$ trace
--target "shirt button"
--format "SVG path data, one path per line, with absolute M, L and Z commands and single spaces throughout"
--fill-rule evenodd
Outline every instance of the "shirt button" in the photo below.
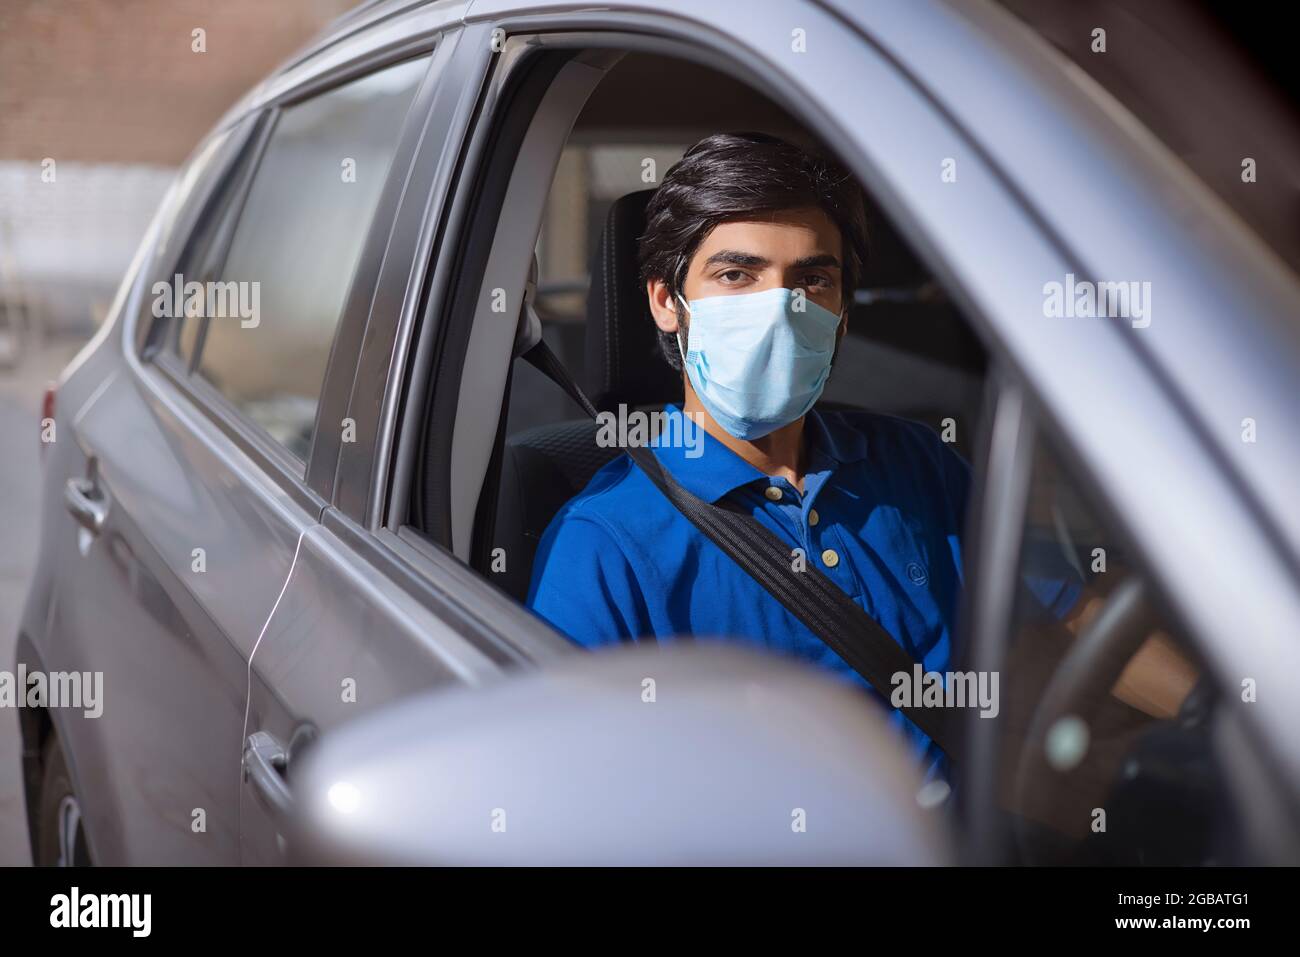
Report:
M 782 490 L 776 486 L 770 486 L 765 489 L 765 495 L 768 500 L 775 502 L 780 501 L 783 496 Z
M 829 568 L 833 568 L 837 566 L 839 562 L 839 555 L 832 549 L 828 549 L 823 552 L 821 557 L 824 564 Z
M 815 509 L 811 509 L 809 513 L 808 520 L 810 526 L 816 526 L 819 521 L 819 515 Z

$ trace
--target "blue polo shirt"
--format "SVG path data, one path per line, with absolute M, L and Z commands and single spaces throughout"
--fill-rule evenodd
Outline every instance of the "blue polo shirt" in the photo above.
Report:
M 812 412 L 805 418 L 806 476 L 802 494 L 784 478 L 767 476 L 699 428 L 702 446 L 654 444 L 655 454 L 682 486 L 704 501 L 735 501 L 843 590 L 890 633 L 926 671 L 949 671 L 963 571 L 960 546 L 971 481 L 970 467 L 925 425 L 890 416 L 860 411 Z M 556 516 L 540 541 L 527 603 L 534 612 L 579 644 L 591 648 L 621 641 L 689 635 L 743 640 L 821 666 L 844 680 L 870 688 L 866 681 L 681 514 L 625 454 L 606 465 Z M 930 772 L 945 763 L 937 746 L 872 690 L 871 694 L 890 715 Z M 1043 582 L 1033 589 L 1046 606 L 1072 604 L 1075 595 L 1061 583 Z

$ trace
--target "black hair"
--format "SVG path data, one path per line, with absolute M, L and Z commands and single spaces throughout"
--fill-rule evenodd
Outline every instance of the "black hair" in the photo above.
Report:
M 692 256 L 712 230 L 721 223 L 752 217 L 754 213 L 809 207 L 820 208 L 839 227 L 843 246 L 842 293 L 847 306 L 860 276 L 866 256 L 866 230 L 863 195 L 854 178 L 838 164 L 771 135 L 751 132 L 713 134 L 690 147 L 679 161 L 670 168 L 646 207 L 646 229 L 639 241 L 640 285 L 654 278 L 663 281 L 674 298 L 681 292 Z M 677 370 L 682 366 L 674 335 L 659 331 L 661 354 Z

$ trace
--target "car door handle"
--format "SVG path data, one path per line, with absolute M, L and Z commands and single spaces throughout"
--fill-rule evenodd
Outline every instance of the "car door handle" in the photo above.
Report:
M 94 535 L 98 535 L 102 530 L 108 511 L 108 503 L 100 488 L 96 477 L 92 475 L 86 478 L 73 478 L 68 480 L 65 486 L 64 495 L 65 506 L 78 524 Z
M 244 770 L 245 780 L 251 783 L 255 795 L 278 823 L 288 818 L 292 808 L 292 797 L 284 774 L 287 767 L 287 753 L 281 742 L 268 732 L 258 731 L 247 738 L 244 754 Z

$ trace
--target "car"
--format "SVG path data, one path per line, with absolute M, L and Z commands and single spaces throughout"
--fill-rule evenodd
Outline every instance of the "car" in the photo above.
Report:
M 25 798 L 37 864 L 261 864 L 286 862 L 1300 863 L 1300 642 L 1300 510 L 1296 506 L 1300 280 L 1290 264 L 1126 107 L 1002 7 L 987 2 L 806 0 L 747 5 L 708 0 L 575 5 L 564 0 L 382 0 L 360 6 L 241 100 L 197 147 L 162 203 L 99 331 L 47 395 L 40 555 L 17 641 L 16 669 L 103 676 L 102 715 L 37 706 L 21 710 Z M 875 705 L 822 676 L 720 645 L 582 653 L 523 607 L 538 539 L 557 509 L 621 449 L 598 445 L 595 424 L 517 353 L 532 322 L 602 410 L 658 408 L 681 386 L 656 352 L 634 255 L 649 190 L 694 139 L 725 129 L 758 129 L 832 151 L 868 192 L 872 251 L 825 401 L 923 420 L 974 464 L 978 491 L 968 517 L 960 662 L 1000 681 L 997 714 L 962 713 L 962 750 L 947 785 L 912 779 Z M 1048 633 L 1020 598 L 1019 581 L 1045 549 L 1087 574 L 1105 602 L 1093 625 L 1072 643 Z M 1110 697 L 1151 632 L 1195 666 L 1196 690 L 1178 712 L 1143 716 Z M 831 832 L 792 845 L 793 821 L 822 807 Z M 682 827 L 680 794 L 694 795 L 702 817 Z M 704 828 L 721 805 L 736 810 L 734 827 Z M 637 767 L 660 770 L 634 788 Z

